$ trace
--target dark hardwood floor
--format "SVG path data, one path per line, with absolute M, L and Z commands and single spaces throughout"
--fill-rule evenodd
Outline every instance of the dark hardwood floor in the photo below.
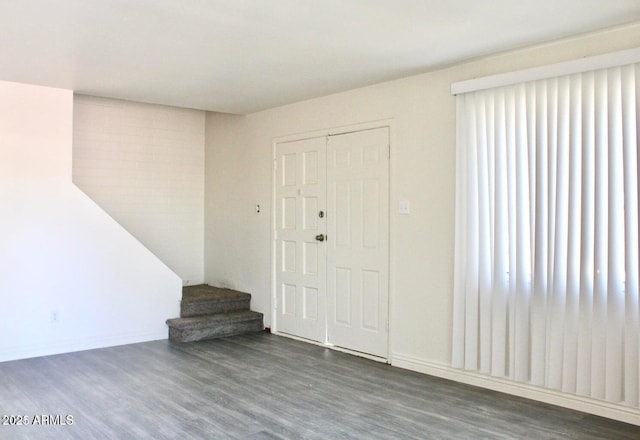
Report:
M 30 426 L 0 426 L 0 439 L 350 439 L 640 439 L 639 427 L 403 370 L 357 357 L 265 333 L 256 333 L 245 336 L 183 344 L 160 341 L 9 362 L 0 363 L 0 416 L 28 416 Z M 61 425 L 67 415 L 72 416 L 73 424 Z

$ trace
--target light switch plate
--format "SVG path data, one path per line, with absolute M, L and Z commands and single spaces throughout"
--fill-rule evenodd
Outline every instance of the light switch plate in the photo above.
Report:
M 411 209 L 410 202 L 411 201 L 405 200 L 399 202 L 399 214 L 403 215 L 407 215 L 410 214 Z

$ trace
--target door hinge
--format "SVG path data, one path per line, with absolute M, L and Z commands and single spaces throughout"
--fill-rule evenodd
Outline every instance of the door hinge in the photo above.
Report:
M 273 159 L 273 168 L 275 172 L 277 170 L 277 166 L 278 162 L 277 159 Z

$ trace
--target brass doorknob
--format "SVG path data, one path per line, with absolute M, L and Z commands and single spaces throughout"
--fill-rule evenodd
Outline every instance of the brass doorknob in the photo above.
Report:
M 325 240 L 325 235 L 321 234 L 320 234 L 315 237 L 316 240 L 321 242 Z

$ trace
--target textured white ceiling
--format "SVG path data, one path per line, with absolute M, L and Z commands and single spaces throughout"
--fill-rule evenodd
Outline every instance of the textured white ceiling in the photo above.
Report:
M 72 89 L 80 93 L 233 113 L 246 113 L 422 72 L 470 58 L 640 20 L 640 0 L 172 0 L 0 0 L 0 79 Z

